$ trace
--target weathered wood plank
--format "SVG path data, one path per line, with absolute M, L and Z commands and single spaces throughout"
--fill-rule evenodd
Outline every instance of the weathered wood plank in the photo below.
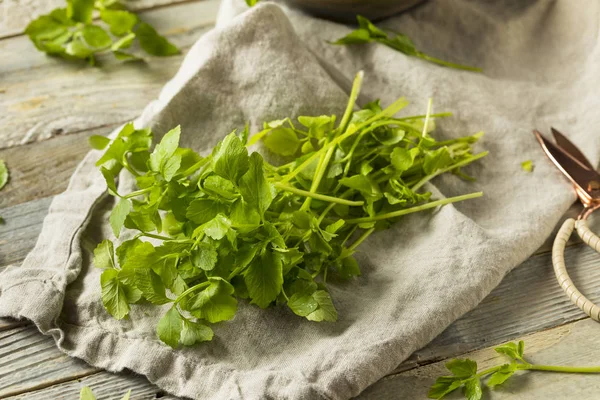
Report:
M 131 400 L 171 399 L 175 400 L 176 398 L 168 395 L 163 391 L 149 382 L 145 377 L 130 373 L 113 374 L 106 372 L 100 372 L 77 380 L 55 385 L 47 388 L 29 392 L 8 398 L 12 400 L 22 399 L 33 400 L 62 399 L 69 399 L 73 400 L 77 399 L 80 391 L 83 386 L 87 386 L 92 389 L 97 399 L 101 400 L 120 399 L 130 389 L 132 393 Z
M 79 360 L 73 359 L 59 351 L 51 337 L 41 335 L 35 327 L 29 325 L 0 332 L 0 398 L 23 393 L 36 388 L 46 387 L 53 383 L 76 379 L 99 371 Z
M 10 180 L 0 194 L 0 209 L 35 200 L 55 195 L 62 192 L 66 189 L 70 178 L 77 166 L 90 149 L 87 138 L 93 134 L 105 135 L 114 129 L 117 125 L 107 127 L 97 128 L 69 135 L 62 135 L 49 140 L 22 145 L 14 148 L 0 150 L 0 158 L 6 161 L 10 171 Z M 13 221 L 7 220 L 8 225 Z M 0 211 L 1 216 L 5 211 Z
M 38 236 L 41 230 L 43 218 L 46 216 L 52 198 L 44 198 L 16 206 L 5 208 L 0 211 L 5 221 L 0 227 L 0 270 L 7 265 L 19 264 L 31 250 L 35 244 Z
M 124 122 L 137 117 L 145 106 L 156 97 L 166 81 L 174 75 L 181 63 L 183 55 L 163 58 L 153 58 L 147 63 L 121 63 L 109 57 L 98 67 L 92 68 L 82 63 L 71 63 L 48 57 L 34 49 L 26 37 L 20 36 L 1 41 L 0 54 L 3 61 L 0 66 L 0 80 L 3 92 L 0 96 L 0 149 L 51 137 Z M 219 0 L 206 0 L 200 2 L 186 3 L 146 12 L 143 16 L 185 51 L 206 31 L 214 24 Z
M 0 39 L 21 34 L 29 22 L 36 18 L 40 15 L 45 14 L 58 7 L 65 7 L 65 0 L 47 0 L 43 1 L 37 0 L 4 0 L 0 5 Z M 191 0 L 123 0 L 129 10 L 138 12 L 162 6 L 166 6 L 185 2 Z
M 600 326 L 589 318 L 587 319 L 515 339 L 525 341 L 525 356 L 531 363 L 551 365 L 600 366 Z M 600 388 L 600 374 L 562 374 L 524 371 L 515 375 L 501 387 L 494 391 L 486 390 L 483 397 L 488 400 L 515 399 L 537 400 L 546 399 L 597 399 Z M 429 388 L 438 376 L 447 374 L 443 361 L 385 378 L 370 387 L 357 398 L 361 400 L 382 399 L 425 399 Z M 506 359 L 494 352 L 493 346 L 476 352 L 460 355 L 477 361 L 480 368 L 486 368 L 503 363 Z M 459 391 L 447 397 L 448 400 L 465 398 Z

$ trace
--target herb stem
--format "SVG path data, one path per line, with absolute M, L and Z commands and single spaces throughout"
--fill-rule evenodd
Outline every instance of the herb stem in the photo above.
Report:
M 487 155 L 489 153 L 486 151 L 477 154 L 444 168 L 438 170 L 432 174 L 425 176 L 412 187 L 410 188 L 414 191 L 418 190 L 421 187 L 427 182 L 439 175 L 443 173 L 447 172 L 451 170 L 468 164 Z
M 135 191 L 123 196 L 123 198 L 127 199 L 135 197 L 149 192 L 152 190 L 152 186 L 147 188 Z
M 417 52 L 416 56 L 424 60 L 432 62 L 442 66 L 469 71 L 478 72 L 482 72 L 482 69 L 477 67 L 472 67 L 460 64 L 450 62 L 439 59 L 428 55 L 421 52 Z
M 562 366 L 542 365 L 530 364 L 528 365 L 518 366 L 519 369 L 528 370 L 547 371 L 552 372 L 575 373 L 600 373 L 600 366 L 590 367 Z
M 356 74 L 351 91 L 347 105 L 343 116 L 338 127 L 338 132 L 346 132 L 351 117 L 353 113 L 353 109 L 361 89 L 364 73 L 362 70 Z
M 476 192 L 468 194 L 452 197 L 430 202 L 422 205 L 387 213 L 369 217 L 350 219 L 346 220 L 346 224 L 357 224 L 378 221 L 397 217 L 412 213 L 413 213 L 440 206 L 452 203 L 466 200 L 481 197 L 484 192 Z
M 368 236 L 372 234 L 375 230 L 375 228 L 371 228 L 362 233 L 362 235 L 347 249 L 350 251 L 354 251 L 363 241 L 367 239 Z
M 210 281 L 206 281 L 189 288 L 182 293 L 175 299 L 174 303 L 177 304 L 185 297 L 189 294 L 202 289 L 210 285 Z
M 291 186 L 280 183 L 274 183 L 275 187 L 281 190 L 287 191 L 301 196 L 310 197 L 314 199 L 321 200 L 327 202 L 351 206 L 361 206 L 365 203 L 362 201 L 352 201 L 340 198 L 325 195 L 311 192 L 307 191 Z
M 337 145 L 372 123 L 380 119 L 387 117 L 391 117 L 407 105 L 408 103 L 405 98 L 400 98 L 393 103 L 381 112 L 375 115 L 368 120 L 356 126 L 353 126 L 342 135 L 338 136 L 329 143 L 314 153 L 295 169 L 282 178 L 282 182 L 288 182 L 292 179 L 309 165 L 324 152 Z

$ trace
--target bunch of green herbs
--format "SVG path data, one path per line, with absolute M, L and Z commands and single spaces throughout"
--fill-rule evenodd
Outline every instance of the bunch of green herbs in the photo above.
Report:
M 37 49 L 51 55 L 71 60 L 85 60 L 93 65 L 98 55 L 111 52 L 118 60 L 139 60 L 139 57 L 129 51 L 136 40 L 143 51 L 154 56 L 168 56 L 179 54 L 179 49 L 162 36 L 149 24 L 139 20 L 137 15 L 126 10 L 122 4 L 115 0 L 67 0 L 67 8 L 56 8 L 48 14 L 40 16 L 29 24 L 25 31 Z M 93 16 L 96 10 L 104 26 L 94 22 Z
M 473 154 L 472 145 L 482 134 L 437 142 L 430 134 L 434 127 L 434 118 L 449 114 L 431 114 L 431 101 L 426 115 L 397 118 L 395 114 L 408 104 L 401 98 L 383 110 L 377 100 L 356 111 L 352 111 L 363 79 L 358 73 L 345 112 L 339 121 L 334 115 L 300 116 L 296 125 L 289 118 L 265 123 L 262 131 L 249 138 L 248 128 L 228 134 L 205 158 L 188 148 L 179 148 L 180 127 L 170 130 L 152 150 L 152 132 L 127 124 L 113 140 L 98 136 L 91 137 L 92 147 L 106 150 L 97 163 L 106 180 L 109 192 L 119 200 L 109 216 L 115 237 L 119 237 L 124 227 L 136 233 L 134 237 L 123 242 L 115 249 L 112 241 L 105 240 L 94 250 L 94 265 L 104 270 L 101 276 L 102 298 L 105 308 L 117 319 L 129 317 L 130 305 L 143 301 L 158 305 L 169 305 L 157 328 L 159 339 L 173 347 L 211 340 L 213 333 L 210 324 L 233 319 L 241 298 L 259 307 L 286 306 L 294 313 L 311 321 L 337 321 L 337 312 L 326 285 L 361 275 L 359 265 L 353 256 L 362 242 L 375 231 L 386 229 L 403 215 L 481 196 L 481 192 L 435 200 L 422 187 L 433 178 L 447 172 L 467 177 L 460 169 L 484 156 L 486 152 Z M 285 165 L 273 166 L 256 152 L 249 154 L 248 147 L 262 140 L 269 150 L 290 160 Z M 119 193 L 114 179 L 124 169 L 134 176 L 139 189 L 130 193 Z

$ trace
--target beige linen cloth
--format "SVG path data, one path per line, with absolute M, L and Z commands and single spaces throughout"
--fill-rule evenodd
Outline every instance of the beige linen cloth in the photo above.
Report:
M 423 113 L 428 97 L 434 98 L 435 111 L 453 111 L 454 117 L 438 121 L 437 138 L 487 132 L 477 150 L 490 150 L 490 155 L 467 170 L 478 179 L 474 184 L 448 175 L 434 181 L 430 188 L 439 197 L 477 191 L 485 191 L 485 197 L 444 207 L 439 211 L 413 214 L 362 244 L 359 259 L 364 275 L 348 284 L 329 285 L 340 316 L 338 323 L 311 323 L 278 306 L 265 311 L 243 303 L 235 320 L 215 326 L 215 340 L 195 347 L 174 350 L 158 342 L 154 330 L 163 309 L 135 305 L 130 320 L 116 321 L 105 312 L 100 300 L 99 272 L 91 264 L 91 251 L 100 240 L 111 235 L 107 219 L 113 200 L 106 196 L 104 182 L 94 163 L 100 152 L 91 151 L 75 172 L 66 191 L 54 199 L 35 248 L 22 265 L 8 268 L 0 277 L 0 315 L 30 319 L 66 353 L 111 371 L 133 369 L 172 394 L 199 399 L 346 399 L 357 395 L 443 331 L 448 325 L 480 302 L 510 269 L 520 264 L 540 245 L 575 198 L 569 186 L 543 155 L 531 133 L 532 127 L 547 130 L 552 125 L 566 132 L 596 164 L 600 154 L 600 48 L 598 44 L 600 1 L 504 0 L 433 0 L 381 24 L 408 34 L 422 51 L 446 60 L 482 67 L 484 74 L 449 69 L 406 56 L 378 44 L 340 48 L 326 43 L 348 33 L 352 28 L 315 18 L 273 3 L 260 4 L 249 11 L 241 0 L 225 0 L 217 28 L 205 35 L 191 48 L 176 76 L 165 86 L 157 100 L 149 104 L 135 124 L 151 127 L 160 134 L 181 123 L 183 144 L 205 153 L 231 130 L 249 121 L 255 131 L 263 121 L 290 116 L 341 113 L 347 99 L 349 84 L 356 71 L 365 70 L 364 98 L 380 98 L 384 105 L 403 95 L 413 102 L 406 113 Z M 536 168 L 532 174 L 522 170 L 520 163 L 531 158 Z M 124 192 L 133 184 L 124 176 L 119 185 Z

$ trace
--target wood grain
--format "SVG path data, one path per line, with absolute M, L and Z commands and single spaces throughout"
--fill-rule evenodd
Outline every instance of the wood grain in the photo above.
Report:
M 41 15 L 49 12 L 55 8 L 65 6 L 65 0 L 4 0 L 0 4 L 0 39 L 21 34 L 29 22 Z M 138 12 L 158 7 L 181 3 L 190 0 L 123 0 L 129 10 Z
M 78 394 L 83 386 L 91 387 L 98 400 L 111 399 L 121 399 L 126 392 L 131 390 L 131 400 L 171 399 L 174 400 L 177 398 L 168 395 L 163 391 L 149 382 L 145 377 L 130 373 L 113 374 L 106 372 L 99 372 L 83 378 L 72 381 L 59 384 L 43 389 L 11 397 L 8 399 L 15 400 L 19 399 L 34 400 L 60 399 L 73 400 L 78 399 Z
M 33 48 L 26 37 L 20 36 L 1 41 L 0 53 L 3 60 L 0 64 L 0 129 L 2 133 L 1 149 L 52 137 L 125 122 L 137 117 L 145 106 L 157 96 L 162 86 L 177 72 L 184 55 L 164 58 L 153 58 L 147 63 L 122 63 L 109 57 L 96 68 L 79 63 L 71 63 L 46 56 Z M 207 0 L 199 2 L 187 3 L 145 12 L 143 18 L 152 23 L 171 40 L 185 51 L 205 32 L 213 26 L 219 0 Z
M 92 367 L 79 360 L 73 359 L 58 350 L 53 339 L 40 334 L 35 327 L 29 325 L 0 332 L 0 398 L 47 386 L 54 383 L 64 381 L 65 379 L 72 380 L 82 376 L 86 376 L 99 370 Z
M 92 135 L 106 135 L 119 125 L 113 125 L 105 127 L 97 128 L 69 135 L 61 135 L 49 140 L 42 141 L 7 149 L 0 150 L 0 159 L 4 159 L 10 170 L 10 181 L 3 189 L 0 195 L 0 209 L 35 200 L 55 195 L 64 191 L 76 167 L 90 149 L 88 138 Z M 5 211 L 0 211 L 0 215 L 4 216 L 7 224 L 13 224 L 12 219 L 4 215 Z
M 525 341 L 525 356 L 531 363 L 550 365 L 594 366 L 600 366 L 600 326 L 590 318 L 514 339 Z M 503 399 L 518 400 L 539 400 L 543 399 L 564 400 L 569 399 L 590 400 L 599 398 L 600 382 L 600 374 L 575 374 L 532 372 L 523 371 L 518 373 L 503 385 L 494 391 L 486 390 L 483 397 L 487 400 L 499 400 Z M 425 399 L 429 388 L 438 376 L 448 374 L 443 361 L 385 378 L 369 388 L 357 398 L 361 400 L 382 399 Z M 503 363 L 507 360 L 495 352 L 491 346 L 478 351 L 461 355 L 461 357 L 473 359 L 477 362 L 480 368 L 486 368 Z M 445 398 L 450 399 L 464 399 L 463 395 L 458 391 Z

